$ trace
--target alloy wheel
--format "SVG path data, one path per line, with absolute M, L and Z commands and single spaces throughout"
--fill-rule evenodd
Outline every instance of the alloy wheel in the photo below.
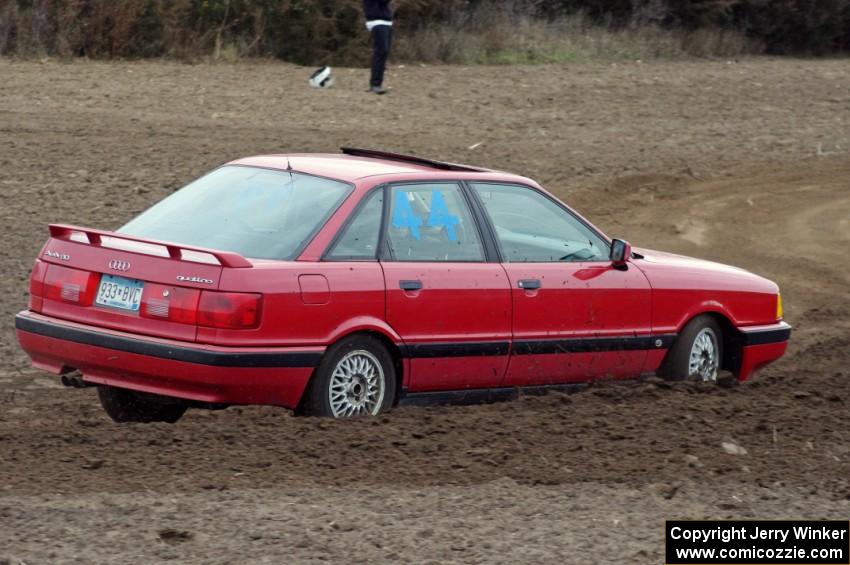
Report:
M 703 382 L 716 381 L 719 367 L 719 350 L 716 333 L 710 328 L 706 327 L 701 330 L 697 335 L 692 345 L 689 357 L 689 375 L 698 379 Z
M 373 354 L 365 350 L 354 350 L 342 357 L 335 367 L 331 376 L 329 386 L 329 396 L 332 415 L 337 418 L 368 414 L 377 415 L 383 403 L 385 391 L 385 376 L 380 362 Z

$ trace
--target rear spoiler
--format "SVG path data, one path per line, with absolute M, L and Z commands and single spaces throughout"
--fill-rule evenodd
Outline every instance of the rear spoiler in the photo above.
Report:
M 193 262 L 208 263 L 198 257 L 184 257 L 184 252 L 189 252 L 188 255 L 197 254 L 207 255 L 215 259 L 221 267 L 236 268 L 249 268 L 253 266 L 247 259 L 236 253 L 178 244 L 149 239 L 140 238 L 120 233 L 62 224 L 49 224 L 49 231 L 52 238 L 81 243 L 87 243 L 92 246 L 108 248 L 112 246 L 103 245 L 105 238 L 122 240 L 161 247 L 166 250 L 169 258 L 177 260 L 184 260 Z M 80 235 L 85 236 L 86 241 L 80 240 Z

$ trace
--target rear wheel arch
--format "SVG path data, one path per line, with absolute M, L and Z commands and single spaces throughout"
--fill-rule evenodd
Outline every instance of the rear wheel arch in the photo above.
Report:
M 396 395 L 395 401 L 397 402 L 405 376 L 403 357 L 399 345 L 401 338 L 392 327 L 382 320 L 370 317 L 354 318 L 339 328 L 337 334 L 328 345 L 328 349 L 337 343 L 354 335 L 361 335 L 371 336 L 381 341 L 392 357 L 397 378 Z
M 358 329 L 338 336 L 326 349 L 324 355 L 327 355 L 333 346 L 345 340 L 358 336 L 369 337 L 379 342 L 385 348 L 391 359 L 395 373 L 396 383 L 392 406 L 397 404 L 400 396 L 402 384 L 404 379 L 404 365 L 401 351 L 397 344 L 384 332 L 374 329 Z M 306 405 L 315 378 L 319 367 L 317 366 L 313 371 L 303 393 L 295 412 L 298 415 L 304 415 L 308 412 Z
M 402 385 L 404 381 L 404 364 L 402 354 L 398 345 L 386 334 L 382 332 L 374 330 L 360 330 L 341 337 L 336 341 L 344 339 L 353 335 L 363 335 L 373 337 L 382 343 L 387 350 L 392 359 L 396 377 L 396 383 L 395 396 L 393 405 L 397 404 L 400 396 Z

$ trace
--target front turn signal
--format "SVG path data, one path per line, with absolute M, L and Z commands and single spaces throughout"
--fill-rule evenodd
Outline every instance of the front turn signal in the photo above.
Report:
M 776 319 L 780 321 L 783 317 L 783 308 L 781 294 L 777 294 L 776 318 Z

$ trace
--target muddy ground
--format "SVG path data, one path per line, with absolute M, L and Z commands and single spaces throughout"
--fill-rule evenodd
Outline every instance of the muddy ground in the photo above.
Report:
M 170 63 L 0 62 L 0 356 L 0 563 L 290 562 L 661 563 L 665 518 L 847 518 L 850 513 L 850 439 L 847 432 L 850 368 L 850 66 L 847 61 L 747 60 L 538 67 L 396 67 L 389 72 L 390 96 L 367 96 L 365 70 L 339 70 L 335 88 L 318 92 L 307 88 L 308 69 L 269 63 L 211 66 Z M 342 145 L 380 147 L 516 171 L 535 177 L 607 231 L 635 244 L 733 263 L 774 279 L 781 285 L 788 319 L 796 327 L 787 357 L 733 389 L 658 382 L 596 385 L 573 395 L 556 394 L 490 406 L 400 409 L 379 418 L 347 422 L 294 418 L 282 410 L 246 406 L 215 412 L 192 411 L 177 425 L 115 425 L 101 412 L 94 391 L 64 389 L 51 378 L 30 368 L 14 341 L 13 314 L 25 305 L 28 271 L 52 221 L 114 228 L 193 177 L 225 160 L 261 152 L 332 150 Z M 746 454 L 730 455 L 720 447 L 727 440 L 745 448 Z

